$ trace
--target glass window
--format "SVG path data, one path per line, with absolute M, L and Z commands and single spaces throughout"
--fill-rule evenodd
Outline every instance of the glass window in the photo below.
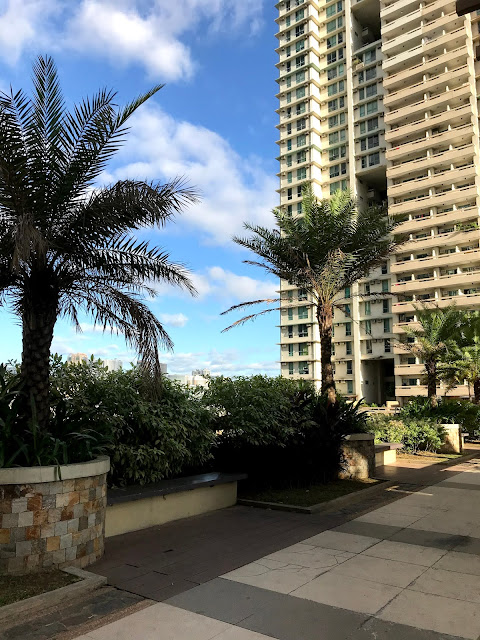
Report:
M 390 320 L 389 318 L 385 318 L 383 321 L 383 324 L 384 332 L 389 333 L 390 331 Z
M 287 155 L 285 159 L 286 159 L 286 164 L 289 168 L 292 164 L 292 157 L 291 155 Z
M 347 375 L 352 375 L 353 373 L 353 363 L 350 359 L 350 361 L 346 361 L 346 371 Z
M 347 322 L 346 324 L 345 322 L 345 336 L 349 337 L 350 336 L 352 335 L 352 324 L 351 322 Z
M 300 55 L 302 56 L 297 56 L 295 60 L 296 67 L 297 69 L 305 65 L 306 56 L 304 55 Z
M 367 114 L 376 113 L 374 112 L 378 111 L 378 101 L 376 100 L 368 103 L 367 102 L 366 108 L 367 106 Z
M 300 118 L 302 119 L 297 120 L 297 124 L 296 126 L 297 132 L 306 128 L 306 119 L 304 118 Z
M 306 143 L 306 136 L 307 135 L 303 134 L 299 136 L 297 136 L 297 146 L 304 146 Z
M 327 38 L 327 49 L 331 48 L 337 45 L 337 35 L 333 35 L 335 36 L 329 36 L 331 37 Z
M 306 344 L 299 344 L 298 353 L 299 356 L 308 356 L 308 344 L 304 343 Z
M 372 354 L 373 350 L 372 345 L 372 340 L 367 340 L 365 341 L 366 349 L 366 353 L 368 354 Z
M 309 373 L 309 366 L 308 362 L 299 362 L 299 366 L 298 364 L 299 369 L 298 370 L 300 375 L 308 375 Z
M 289 375 L 293 375 L 294 373 L 294 364 L 295 363 L 292 362 L 288 363 L 288 371 Z
M 305 87 L 301 87 L 296 89 L 296 98 L 299 99 L 305 96 Z
M 295 12 L 295 20 L 298 21 L 304 18 L 304 9 L 300 9 Z
M 347 286 L 345 289 L 345 298 L 347 299 L 351 297 L 351 287 Z
M 291 140 L 287 140 L 287 151 L 291 151 L 292 147 L 292 140 L 290 139 Z
M 304 50 L 305 46 L 305 40 L 301 40 L 296 43 L 296 52 L 300 52 L 300 51 Z
M 376 67 L 372 67 L 372 68 L 367 69 L 365 73 L 365 78 L 367 81 L 372 79 L 376 78 L 377 74 L 377 70 Z
M 299 324 L 298 327 L 298 336 L 301 337 L 308 337 L 308 326 L 305 324 Z
M 288 345 L 288 354 L 291 358 L 294 354 L 294 349 L 293 344 L 289 344 L 291 345 Z
M 298 308 L 298 318 L 301 319 L 308 319 L 308 308 L 305 306 L 301 306 L 299 307 Z
M 347 393 L 349 394 L 353 394 L 353 381 L 351 380 L 347 380 Z
M 297 170 L 297 180 L 305 180 L 307 176 L 307 171 L 305 167 L 302 168 L 298 169 Z
M 384 349 L 385 353 L 390 353 L 391 351 L 391 344 L 390 339 L 385 339 L 384 342 Z
M 367 334 L 371 334 L 372 331 L 371 326 L 371 320 L 366 320 L 365 323 L 365 331 Z
M 365 89 L 366 98 L 367 97 L 372 97 L 376 95 L 377 95 L 377 84 L 371 84 L 373 85 L 368 85 Z
M 388 292 L 389 290 L 389 281 L 387 280 L 383 280 L 382 283 L 382 292 Z
M 379 152 L 378 152 L 368 155 L 369 161 L 368 163 L 370 167 L 373 166 L 380 164 L 380 156 Z
M 365 315 L 371 315 L 371 303 L 370 301 L 366 301 L 365 304 Z
M 298 292 L 298 300 L 301 301 L 306 300 L 307 298 L 307 291 L 304 289 L 299 289 Z
M 347 342 L 346 345 L 346 355 L 351 355 L 352 353 L 352 344 L 351 342 Z
M 288 338 L 293 338 L 293 327 L 291 326 L 289 326 L 287 330 L 287 334 Z
M 389 313 L 389 300 L 383 300 L 383 313 Z
M 373 62 L 376 60 L 376 49 L 371 49 L 373 50 L 367 51 L 363 54 L 363 62 L 366 64 Z
M 301 151 L 296 153 L 296 160 L 297 164 L 300 163 L 302 163 L 306 161 L 306 151 Z
M 298 71 L 300 72 L 296 72 L 295 76 L 297 84 L 304 81 L 305 79 L 305 71 Z
M 293 309 L 291 308 L 289 308 L 287 312 L 288 316 L 288 320 L 293 320 Z
M 368 131 L 370 131 L 374 130 L 378 128 L 378 117 L 377 117 L 367 120 L 367 123 Z
M 292 172 L 288 172 L 287 175 L 287 183 L 291 183 L 292 181 Z

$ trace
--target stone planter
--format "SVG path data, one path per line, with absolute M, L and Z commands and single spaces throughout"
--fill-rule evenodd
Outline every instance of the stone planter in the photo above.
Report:
M 61 568 L 67 566 L 85 567 L 103 556 L 106 505 L 107 499 L 106 476 L 110 467 L 109 457 L 100 457 L 90 462 L 62 466 L 34 467 L 23 467 L 0 469 L 0 573 L 17 574 L 32 572 L 48 568 Z
M 463 452 L 463 446 L 462 429 L 461 425 L 457 424 L 442 424 L 442 426 L 446 432 L 444 444 L 442 446 L 439 451 L 442 453 L 455 453 L 459 454 Z
M 375 468 L 375 458 L 374 435 L 367 433 L 359 433 L 346 436 L 345 440 L 342 446 L 342 451 L 344 459 L 344 463 L 343 468 L 339 475 L 340 479 L 366 479 L 374 476 Z

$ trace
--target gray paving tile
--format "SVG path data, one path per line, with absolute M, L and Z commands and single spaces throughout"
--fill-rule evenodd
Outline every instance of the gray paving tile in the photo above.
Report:
M 175 606 L 200 614 L 233 624 L 237 623 L 265 607 L 269 607 L 278 600 L 279 594 L 268 590 L 262 589 L 245 584 L 221 578 L 217 578 L 167 600 L 166 603 Z
M 387 539 L 396 533 L 402 530 L 404 526 L 394 526 L 356 520 L 354 520 L 341 525 L 333 530 L 335 531 L 359 535 L 381 539 Z
M 480 484 L 475 484 L 464 482 L 457 482 L 448 480 L 441 483 L 442 488 L 443 487 L 449 488 L 462 489 L 476 491 L 480 491 Z
M 462 640 L 457 636 L 453 636 L 395 623 L 380 620 L 372 618 L 350 636 L 348 640 Z
M 367 620 L 368 616 L 338 608 L 287 595 L 277 594 L 277 598 L 265 607 L 239 623 L 237 625 L 279 640 L 345 640 Z
M 465 542 L 464 538 L 461 536 L 451 534 L 439 533 L 411 528 L 405 528 L 391 536 L 389 540 L 439 549 L 450 550 Z M 464 551 L 463 548 L 458 550 Z
M 480 555 L 480 539 L 467 536 L 458 536 L 459 540 L 457 545 L 454 546 L 454 550 L 459 552 L 466 553 L 478 556 Z

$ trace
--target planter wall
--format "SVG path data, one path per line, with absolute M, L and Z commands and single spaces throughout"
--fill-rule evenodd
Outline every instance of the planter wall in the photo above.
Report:
M 90 462 L 63 466 L 59 470 L 56 466 L 0 469 L 0 573 L 17 574 L 37 571 L 47 568 L 73 566 L 82 568 L 94 562 L 103 555 L 106 505 L 106 475 L 111 467 L 108 457 L 102 457 Z
M 340 479 L 366 479 L 374 476 L 375 468 L 375 459 L 374 434 L 360 433 L 346 436 L 345 441 L 342 446 L 342 451 L 344 459 L 344 463 L 343 468 L 339 475 Z
M 442 426 L 446 432 L 444 444 L 442 446 L 439 450 L 442 453 L 455 453 L 459 454 L 463 452 L 463 448 L 462 429 L 461 425 L 457 424 L 442 424 Z

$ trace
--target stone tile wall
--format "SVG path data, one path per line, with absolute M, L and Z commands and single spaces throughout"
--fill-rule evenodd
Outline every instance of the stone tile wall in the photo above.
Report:
M 18 574 L 55 567 L 74 566 L 82 568 L 94 562 L 104 554 L 104 533 L 107 498 L 106 473 L 96 476 L 44 483 L 0 485 L 0 573 Z

